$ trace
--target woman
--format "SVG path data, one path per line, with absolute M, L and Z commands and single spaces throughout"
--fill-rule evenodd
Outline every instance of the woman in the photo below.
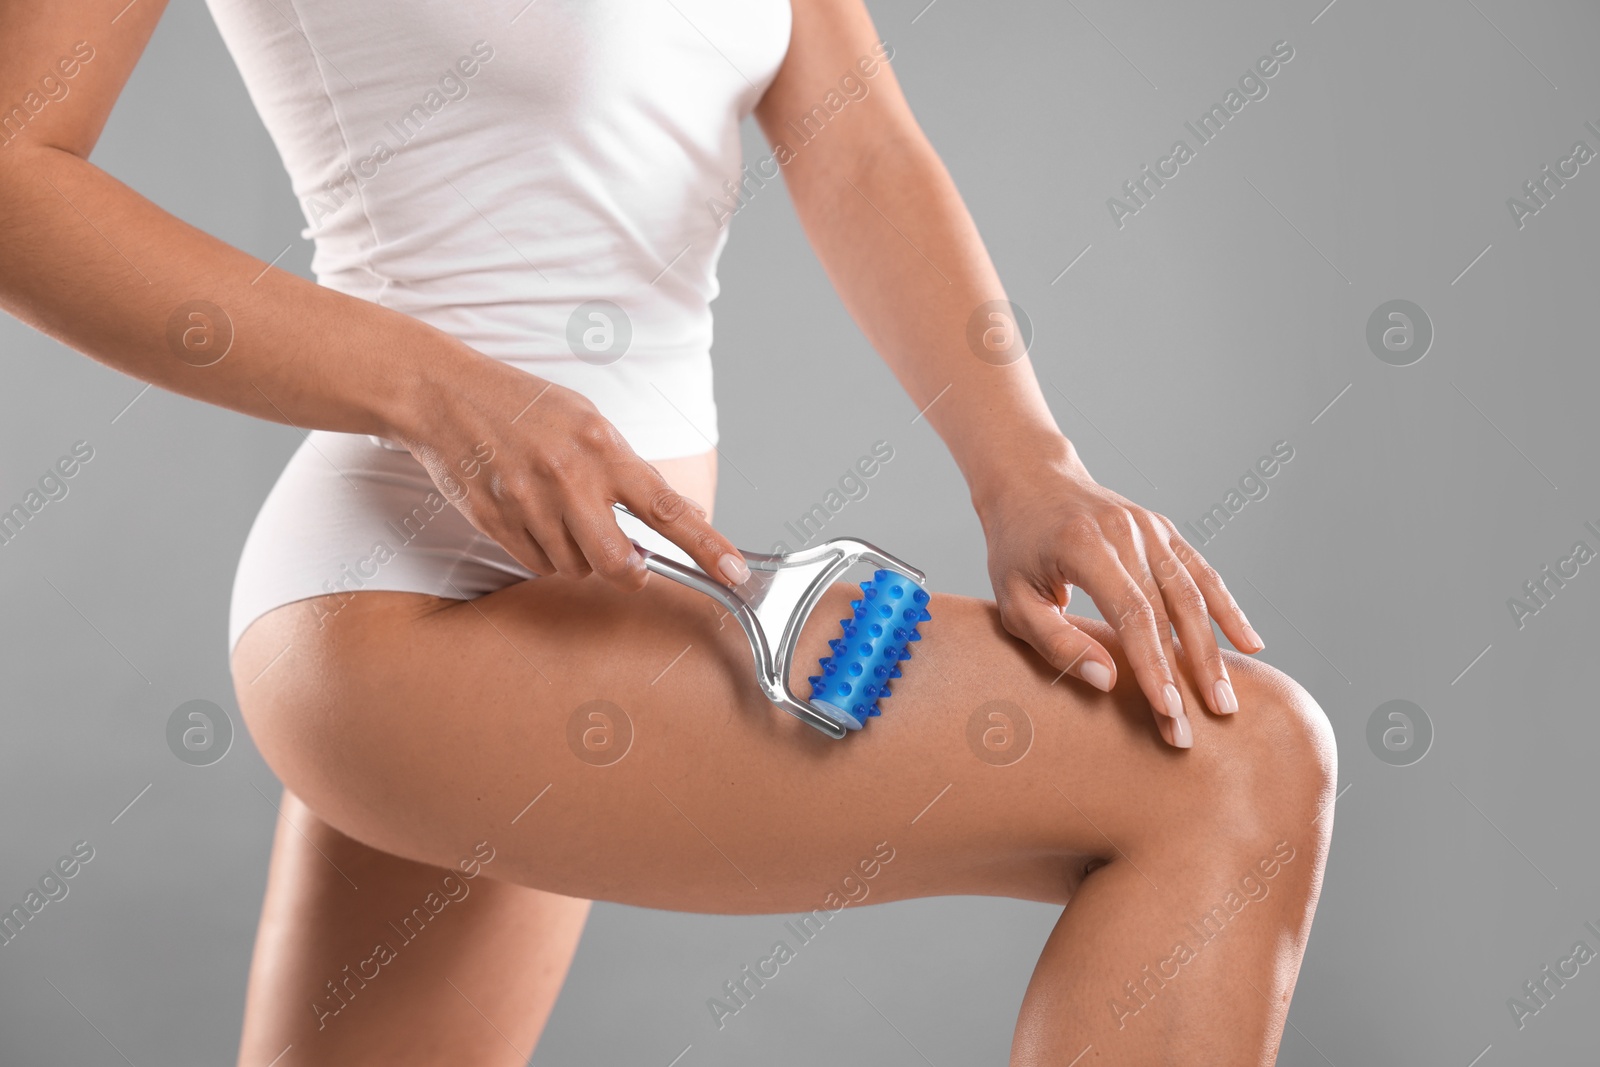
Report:
M 945 894 L 996 894 L 1065 905 L 1020 1008 L 1012 1063 L 1273 1063 L 1321 882 L 1334 771 L 1332 735 L 1317 704 L 1289 677 L 1215 643 L 1210 619 L 1239 650 L 1263 647 L 1221 581 L 1167 520 L 1096 484 L 1044 404 L 990 261 L 955 188 L 910 114 L 861 0 L 626 0 L 367 4 L 213 0 L 211 6 L 303 202 L 320 286 L 276 270 L 181 223 L 86 162 L 102 125 L 165 6 L 161 0 L 44 6 L 4 0 L 0 100 L 35 100 L 38 73 L 72 81 L 72 97 L 12 113 L 0 157 L 0 281 L 8 311 L 100 361 L 172 391 L 311 431 L 263 507 L 240 560 L 229 636 L 239 704 L 257 745 L 286 786 L 246 1006 L 241 1065 L 478 1063 L 533 1049 L 594 899 L 725 914 L 809 911 L 840 872 L 873 869 L 875 901 Z M 715 263 L 731 216 L 763 180 L 760 166 L 741 175 L 737 124 L 753 110 L 812 244 L 851 312 L 960 464 L 985 531 L 997 603 L 941 595 L 888 713 L 840 743 L 773 711 L 753 684 L 745 641 L 700 595 L 647 575 L 629 539 L 672 545 L 732 585 L 749 577 L 739 551 L 709 523 L 717 467 L 708 357 Z M 834 632 L 852 589 L 827 594 L 796 653 L 795 690 Z M 975 759 L 968 732 L 1027 720 L 1034 732 L 1026 759 Z M 1071 586 L 1080 586 L 1114 627 L 1063 613 Z M 622 532 L 616 502 L 652 529 Z

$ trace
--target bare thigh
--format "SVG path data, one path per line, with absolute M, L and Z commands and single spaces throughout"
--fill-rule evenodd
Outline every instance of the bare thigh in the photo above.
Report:
M 288 1067 L 320 1063 L 524 1062 L 536 1043 L 563 983 L 588 913 L 589 900 L 545 892 L 494 876 L 494 846 L 474 842 L 458 854 L 422 863 L 373 847 L 336 830 L 287 789 L 283 796 L 251 972 L 239 1063 Z M 246 631 L 233 663 L 241 707 L 261 707 L 277 683 L 262 671 L 270 664 L 280 677 L 304 670 L 296 649 L 276 660 L 288 645 L 272 645 L 275 635 L 296 628 L 285 620 L 307 617 L 305 604 L 290 604 L 266 615 Z M 682 493 L 709 506 L 715 490 L 715 455 L 658 461 L 663 476 Z M 452 602 L 415 594 L 385 594 L 385 609 L 412 616 Z M 303 650 L 316 650 L 319 640 L 304 634 Z M 328 615 L 334 626 L 346 623 L 342 611 Z
M 1194 714 L 1195 748 L 1184 753 L 1162 745 L 1125 662 L 1114 694 L 1054 676 L 1031 651 L 1005 634 L 989 602 L 936 594 L 930 622 L 883 713 L 858 734 L 837 742 L 772 709 L 756 689 L 745 638 L 706 598 L 658 578 L 637 594 L 617 593 L 597 580 L 540 579 L 467 602 L 430 602 L 410 594 L 359 593 L 324 632 L 303 614 L 263 619 L 240 644 L 238 670 L 243 676 L 293 642 L 295 659 L 273 666 L 240 700 L 260 750 L 289 787 L 328 823 L 359 842 L 415 861 L 444 866 L 486 841 L 497 851 L 493 876 L 565 896 L 672 909 L 732 913 L 808 910 L 876 856 L 894 854 L 874 886 L 874 901 L 943 894 L 993 894 L 1065 903 L 1086 868 L 1185 841 L 1211 848 L 1222 820 L 1228 837 L 1268 843 L 1278 821 L 1309 825 L 1319 796 L 1298 786 L 1282 761 L 1328 743 L 1316 705 L 1278 672 L 1229 653 L 1243 710 L 1227 718 Z M 798 692 L 848 609 L 850 587 L 831 589 L 803 634 L 792 680 Z M 997 708 L 1031 735 L 1025 755 L 1007 765 L 985 752 L 982 734 Z M 1189 708 L 1205 706 L 1184 670 L 1179 684 Z M 1096 636 L 1115 644 L 1103 624 L 1083 622 Z
M 550 894 L 483 876 L 494 864 L 493 852 L 466 853 L 467 869 L 416 863 L 364 845 L 336 831 L 287 792 L 282 800 L 265 902 L 257 935 L 239 1063 L 244 1067 L 303 1067 L 310 1064 L 523 1063 L 531 1053 L 559 993 L 588 912 L 589 902 Z

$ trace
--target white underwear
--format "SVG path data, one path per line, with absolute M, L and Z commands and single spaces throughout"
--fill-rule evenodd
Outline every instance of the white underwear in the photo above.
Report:
M 416 592 L 466 601 L 535 576 L 490 538 L 476 530 L 437 487 L 421 464 L 408 451 L 389 449 L 368 436 L 318 430 L 310 433 L 289 461 L 260 510 L 245 541 L 232 589 L 228 639 L 230 656 L 246 628 L 260 616 L 280 606 L 330 594 L 351 594 L 371 590 Z M 645 547 L 681 560 L 683 552 L 639 521 L 619 515 L 623 532 Z M 325 626 L 347 601 L 344 597 L 302 606 Z

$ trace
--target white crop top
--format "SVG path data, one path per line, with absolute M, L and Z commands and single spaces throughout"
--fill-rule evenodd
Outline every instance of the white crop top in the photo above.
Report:
M 726 239 L 731 187 L 742 180 L 739 126 L 774 77 L 788 49 L 791 15 L 788 0 L 207 0 L 214 18 L 286 167 L 316 246 L 312 267 L 320 284 L 415 316 L 482 352 L 587 395 L 646 459 L 706 452 L 718 439 L 709 360 L 716 264 Z

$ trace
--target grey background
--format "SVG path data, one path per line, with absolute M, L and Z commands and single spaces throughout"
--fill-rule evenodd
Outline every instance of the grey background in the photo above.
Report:
M 1055 411 L 1101 481 L 1181 522 L 1198 518 L 1278 439 L 1294 445 L 1294 458 L 1205 550 L 1268 642 L 1264 657 L 1301 680 L 1326 708 L 1341 742 L 1339 829 L 1280 1064 L 1592 1063 L 1600 973 L 1591 965 L 1519 1033 L 1505 1001 L 1600 921 L 1600 862 L 1592 825 L 1600 566 L 1590 565 L 1519 631 L 1505 602 L 1599 522 L 1593 320 L 1600 163 L 1590 165 L 1519 232 L 1504 201 L 1600 121 L 1599 14 L 1591 3 L 1460 0 L 1128 5 L 879 0 L 870 5 L 915 108 L 967 198 L 1011 293 L 1036 324 L 1034 355 Z M 0 557 L 4 739 L 0 752 L 0 899 L 18 898 L 74 840 L 90 839 L 97 856 L 0 957 L 0 1061 L 29 1065 L 123 1063 L 231 1063 L 278 786 L 242 731 L 220 764 L 193 768 L 166 750 L 167 715 L 190 698 L 234 707 L 223 648 L 231 576 L 246 529 L 300 434 L 154 390 L 1 320 L 0 505 L 8 507 L 80 437 L 96 457 Z M 719 1034 L 703 1002 L 776 937 L 781 917 L 717 918 L 598 906 L 535 1062 L 661 1064 L 812 1063 L 1003 1063 L 1021 991 L 1057 909 L 1001 900 L 935 899 L 845 912 Z M 723 265 L 716 352 L 724 456 L 722 483 L 719 524 L 739 543 L 762 549 L 880 436 L 897 456 L 835 523 L 925 566 L 938 589 L 985 595 L 984 546 L 954 465 L 839 308 L 782 195 L 766 192 L 739 214 Z M 302 274 L 310 256 L 286 179 L 203 6 L 189 1 L 170 10 L 111 120 L 94 162 L 196 226 Z M 1104 203 L 1281 38 L 1297 52 L 1257 100 L 1119 232 Z M 1394 297 L 1419 303 L 1436 328 L 1428 357 L 1405 369 L 1378 361 L 1363 340 L 1369 312 Z M 1385 765 L 1366 746 L 1367 717 L 1396 697 L 1420 704 L 1437 734 L 1427 758 L 1407 768 Z M 766 154 L 751 128 L 748 158 Z

